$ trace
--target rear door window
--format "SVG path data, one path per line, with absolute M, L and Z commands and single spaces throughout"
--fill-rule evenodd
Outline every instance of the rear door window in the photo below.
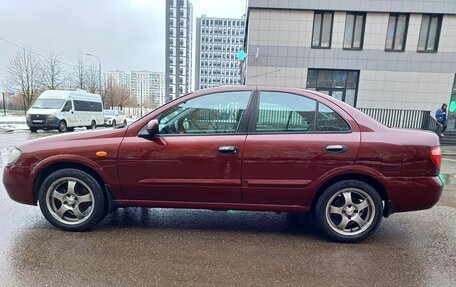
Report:
M 265 133 L 307 133 L 342 132 L 349 132 L 351 129 L 347 122 L 336 112 L 328 106 L 317 101 L 304 96 L 282 92 L 272 92 L 266 91 L 260 93 L 259 106 L 256 121 L 256 132 Z

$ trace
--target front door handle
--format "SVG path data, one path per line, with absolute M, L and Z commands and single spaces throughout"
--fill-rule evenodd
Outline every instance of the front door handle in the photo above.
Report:
M 327 152 L 339 153 L 343 153 L 347 151 L 348 149 L 346 145 L 329 145 L 325 147 Z
M 239 152 L 239 148 L 236 146 L 220 146 L 218 149 L 219 152 L 223 154 L 238 154 Z

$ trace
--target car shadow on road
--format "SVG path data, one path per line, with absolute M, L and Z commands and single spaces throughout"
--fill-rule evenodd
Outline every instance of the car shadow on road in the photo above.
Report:
M 155 230 L 197 230 L 231 232 L 264 233 L 275 233 L 295 235 L 304 235 L 321 239 L 322 235 L 311 215 L 307 214 L 282 213 L 278 214 L 271 212 L 231 211 L 194 210 L 186 209 L 161 209 L 139 208 L 120 208 L 109 215 L 95 228 L 99 230 L 108 230 L 130 228 L 149 228 Z

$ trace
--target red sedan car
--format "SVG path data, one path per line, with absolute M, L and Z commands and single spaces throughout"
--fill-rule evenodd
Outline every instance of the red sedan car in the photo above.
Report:
M 393 213 L 431 208 L 439 199 L 444 187 L 438 176 L 441 162 L 441 153 L 438 136 L 430 132 L 393 129 L 387 128 L 354 108 L 329 96 L 302 89 L 239 86 L 201 90 L 182 97 L 159 108 L 128 126 L 54 136 L 31 141 L 13 150 L 3 176 L 4 185 L 11 199 L 26 204 L 39 205 L 43 214 L 50 223 L 63 230 L 80 231 L 89 229 L 98 223 L 110 211 L 118 207 L 146 207 L 191 208 L 222 210 L 244 210 L 305 213 L 313 212 L 322 230 L 330 239 L 342 242 L 355 242 L 365 239 L 376 231 L 383 217 Z

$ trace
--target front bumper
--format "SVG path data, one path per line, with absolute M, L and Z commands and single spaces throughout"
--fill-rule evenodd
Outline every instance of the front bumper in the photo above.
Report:
M 393 177 L 387 178 L 388 182 L 387 191 L 389 200 L 391 201 L 393 208 L 392 213 L 428 209 L 434 206 L 439 200 L 442 194 L 444 186 L 438 175 L 433 177 L 414 177 L 410 178 L 398 177 Z
M 8 194 L 10 198 L 17 202 L 32 205 L 36 205 L 36 201 L 34 197 L 33 188 L 33 180 L 30 174 L 30 167 L 22 166 L 13 164 L 13 165 L 5 167 L 3 173 L 3 183 Z
M 26 121 L 28 126 L 30 127 L 37 128 L 58 128 L 60 120 L 58 118 L 54 117 L 47 117 L 42 119 L 36 120 L 30 119 L 32 118 L 27 117 Z M 39 121 L 41 122 L 36 122 Z

